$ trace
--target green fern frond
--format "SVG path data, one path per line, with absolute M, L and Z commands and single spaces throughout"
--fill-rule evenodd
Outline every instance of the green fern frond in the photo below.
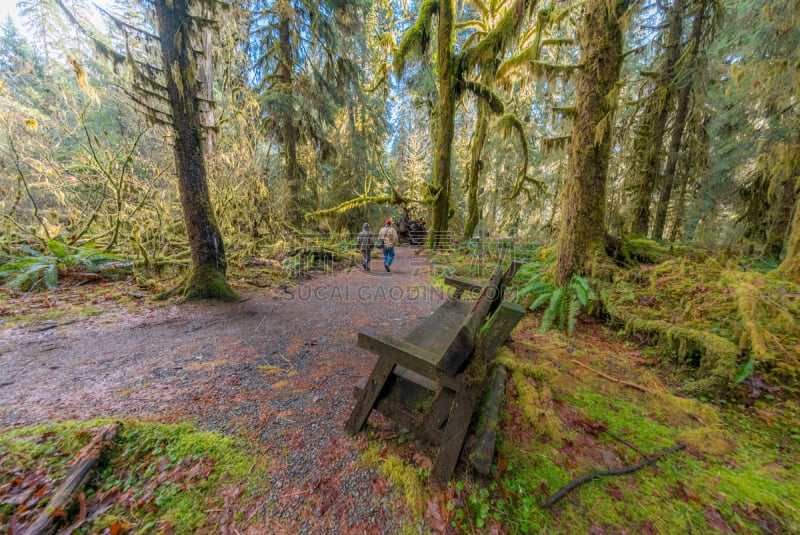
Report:
M 534 311 L 545 302 L 549 301 L 552 296 L 552 292 L 539 295 L 528 308 L 529 310 Z
M 550 302 L 542 318 L 542 322 L 540 328 L 540 332 L 545 332 L 551 328 L 556 319 L 557 319 L 563 303 L 565 294 L 566 293 L 564 289 L 559 287 L 554 290 L 550 298 Z
M 581 303 L 576 299 L 570 299 L 569 308 L 569 312 L 567 332 L 569 337 L 572 337 L 575 328 L 577 324 L 577 320 L 582 307 Z
M 61 242 L 57 240 L 51 240 L 47 242 L 47 247 L 54 256 L 59 259 L 66 259 L 69 255 L 66 245 Z

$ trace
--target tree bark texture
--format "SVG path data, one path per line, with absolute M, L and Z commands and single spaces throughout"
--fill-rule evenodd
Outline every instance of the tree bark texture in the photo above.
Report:
M 485 145 L 488 124 L 488 104 L 479 99 L 477 103 L 476 125 L 471 148 L 470 165 L 468 170 L 467 193 L 467 219 L 464 231 L 464 238 L 468 239 L 472 237 L 479 222 L 481 212 L 478 203 L 478 194 L 480 175 L 483 167 L 482 152 Z
M 174 137 L 174 151 L 181 203 L 192 256 L 193 272 L 188 281 L 188 294 L 198 289 L 200 296 L 210 296 L 219 290 L 230 291 L 225 282 L 226 262 L 223 240 L 216 223 L 210 199 L 204 155 L 204 139 L 198 106 L 197 67 L 189 33 L 191 26 L 187 0 L 156 0 L 154 3 L 161 42 L 161 57 L 171 109 Z
M 637 149 L 645 151 L 641 172 L 636 184 L 633 211 L 632 233 L 642 236 L 647 235 L 651 210 L 652 197 L 660 178 L 664 138 L 668 116 L 670 111 L 674 93 L 675 66 L 680 56 L 680 43 L 682 35 L 684 0 L 675 0 L 668 12 L 668 29 L 666 51 L 656 86 L 649 98 L 642 119 L 644 124 L 640 126 L 641 136 Z
M 798 139 L 798 144 L 795 151 L 795 164 L 792 171 L 790 181 L 794 187 L 794 204 L 793 215 L 787 243 L 787 249 L 785 258 L 779 267 L 780 274 L 787 279 L 796 283 L 800 283 L 800 139 Z
M 302 175 L 300 171 L 297 156 L 297 139 L 298 135 L 293 116 L 293 109 L 288 109 L 283 113 L 282 122 L 282 132 L 285 163 L 285 169 L 288 192 L 287 219 L 294 227 L 299 228 L 303 222 L 302 198 L 303 190 Z M 289 14 L 293 8 L 286 2 L 279 11 L 280 15 L 279 25 L 280 57 L 279 75 L 281 82 L 281 90 L 289 100 L 293 97 L 293 74 L 294 62 L 291 37 L 291 22 Z
M 452 146 L 454 134 L 455 100 L 454 37 L 454 0 L 440 0 L 437 38 L 437 60 L 439 99 L 438 114 L 438 132 L 436 140 L 434 159 L 434 173 L 431 193 L 433 197 L 432 223 L 429 244 L 434 249 L 446 244 L 450 212 Z
M 779 259 L 783 250 L 783 245 L 792 221 L 792 212 L 796 202 L 795 184 L 796 180 L 796 176 L 791 175 L 784 177 L 779 184 L 777 204 L 775 208 L 775 213 L 767 233 L 767 238 L 762 253 L 763 258 L 775 259 Z
M 700 45 L 705 19 L 705 12 L 706 2 L 702 2 L 693 21 L 689 46 L 693 46 L 687 70 L 687 75 L 679 93 L 676 113 L 674 118 L 666 164 L 663 179 L 663 183 L 657 207 L 652 236 L 656 239 L 662 239 L 669 206 L 675 181 L 677 165 L 684 134 L 694 80 L 697 75 L 698 61 Z
M 559 285 L 566 286 L 575 272 L 588 273 L 594 253 L 603 251 L 605 231 L 606 178 L 610 156 L 614 112 L 616 107 L 616 98 L 608 98 L 616 92 L 622 61 L 623 36 L 619 18 L 630 2 L 620 0 L 611 4 L 606 0 L 591 0 L 586 3 L 582 26 L 578 36 L 583 67 L 576 80 L 576 115 L 573 126 L 568 168 L 562 192 L 562 212 L 558 243 L 558 256 L 556 266 L 556 280 Z

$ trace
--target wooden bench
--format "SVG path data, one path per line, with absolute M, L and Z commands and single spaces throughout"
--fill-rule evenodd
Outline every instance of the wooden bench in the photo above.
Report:
M 465 373 L 476 356 L 488 362 L 522 317 L 525 310 L 521 306 L 503 301 L 503 293 L 521 264 L 515 262 L 505 271 L 499 263 L 486 285 L 450 278 L 444 281 L 456 289 L 454 294 L 402 340 L 369 330 L 358 332 L 358 346 L 376 353 L 379 358 L 369 377 L 354 389 L 356 404 L 346 424 L 346 430 L 355 435 L 363 428 L 372 410 L 376 410 L 427 441 L 439 447 L 432 475 L 440 481 L 449 480 L 453 473 L 483 388 L 482 381 L 468 381 Z M 465 290 L 479 294 L 473 303 L 459 299 Z

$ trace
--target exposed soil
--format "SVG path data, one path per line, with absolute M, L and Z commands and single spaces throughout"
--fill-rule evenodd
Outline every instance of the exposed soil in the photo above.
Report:
M 262 526 L 256 532 L 283 533 L 393 533 L 401 530 L 402 519 L 408 517 L 402 498 L 388 491 L 390 486 L 378 472 L 357 465 L 367 441 L 361 436 L 352 438 L 342 430 L 353 404 L 352 387 L 371 370 L 376 356 L 356 347 L 356 332 L 366 326 L 402 337 L 437 307 L 445 297 L 429 285 L 429 263 L 409 248 L 399 248 L 392 273 L 385 273 L 380 259 L 373 260 L 371 273 L 356 269 L 318 277 L 293 288 L 243 292 L 247 300 L 235 304 L 215 303 L 184 304 L 161 307 L 145 304 L 132 313 L 121 311 L 66 325 L 29 325 L 0 331 L 0 425 L 4 427 L 95 417 L 128 417 L 165 422 L 193 421 L 203 428 L 246 437 L 271 459 L 270 479 L 257 517 L 246 522 Z

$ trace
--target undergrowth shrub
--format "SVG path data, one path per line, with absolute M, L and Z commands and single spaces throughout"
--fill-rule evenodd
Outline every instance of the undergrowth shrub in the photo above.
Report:
M 101 251 L 96 249 L 94 243 L 89 242 L 78 247 L 68 245 L 58 240 L 48 240 L 46 244 L 46 249 L 43 253 L 22 244 L 18 248 L 22 255 L 9 257 L 0 268 L 0 276 L 8 287 L 26 291 L 35 289 L 42 284 L 49 289 L 57 289 L 59 282 L 59 275 L 63 275 L 68 271 L 99 273 L 110 275 L 123 273 L 129 271 L 130 265 L 122 256 Z

